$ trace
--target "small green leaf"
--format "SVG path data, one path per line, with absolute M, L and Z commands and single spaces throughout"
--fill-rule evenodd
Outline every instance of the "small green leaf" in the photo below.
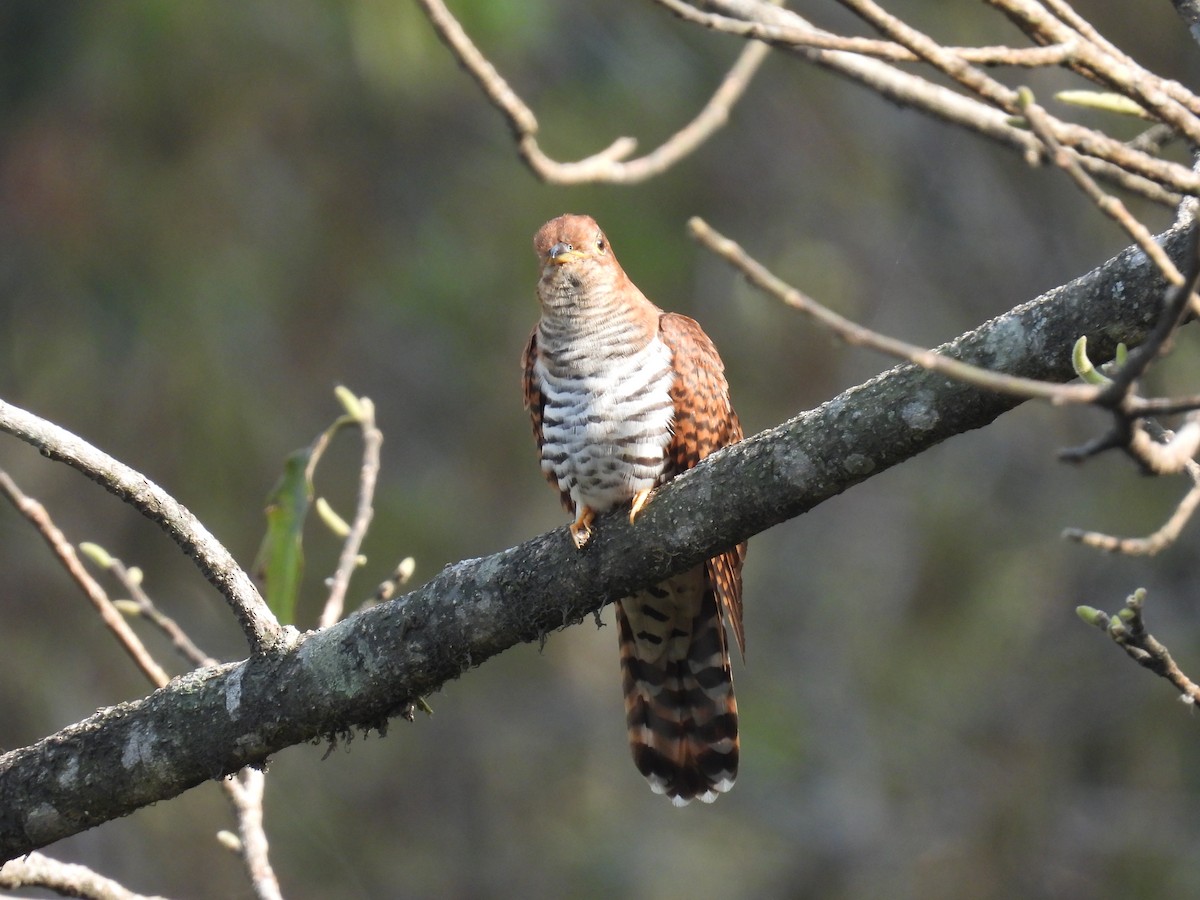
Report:
M 269 496 L 266 509 L 267 529 L 255 565 L 255 571 L 264 583 L 267 603 L 282 625 L 294 624 L 296 603 L 303 571 L 302 531 L 307 513 L 312 501 L 313 490 L 307 470 L 312 448 L 303 448 L 292 453 L 286 459 L 282 476 Z
M 1111 380 L 1102 374 L 1092 363 L 1087 355 L 1087 336 L 1081 336 L 1074 345 L 1072 355 L 1072 364 L 1077 375 L 1087 383 L 1095 385 L 1105 385 L 1110 384 Z
M 113 601 L 114 607 L 123 615 L 130 618 L 141 616 L 141 608 L 135 601 L 128 599 L 117 599 Z
M 1109 621 L 1109 616 L 1104 612 L 1086 605 L 1081 605 L 1076 608 L 1076 613 L 1082 621 L 1088 624 L 1101 629 L 1107 628 Z
M 99 545 L 91 542 L 82 542 L 79 546 L 80 552 L 89 558 L 98 566 L 103 569 L 108 569 L 112 566 L 113 560 L 106 550 Z
M 335 387 L 335 396 L 348 415 L 356 421 L 362 421 L 363 417 L 363 412 L 362 401 L 366 398 L 360 398 L 343 385 L 339 385 Z
M 236 853 L 242 853 L 242 842 L 238 835 L 228 830 L 219 830 L 216 835 L 216 839 L 223 847 Z
M 315 508 L 320 518 L 335 536 L 343 539 L 350 534 L 350 525 L 334 511 L 324 497 L 318 497 L 315 502 Z
M 1146 119 L 1151 118 L 1143 107 L 1128 97 L 1119 93 L 1082 90 L 1057 91 L 1055 98 L 1062 103 L 1079 107 L 1101 110 Z

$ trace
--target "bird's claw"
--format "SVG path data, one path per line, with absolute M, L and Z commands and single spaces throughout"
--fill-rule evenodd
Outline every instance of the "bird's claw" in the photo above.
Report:
M 570 525 L 569 529 L 576 548 L 582 550 L 592 538 L 591 525 L 595 517 L 595 513 L 590 507 L 583 507 L 579 512 L 575 522 Z
M 649 501 L 653 492 L 653 488 L 644 488 L 636 493 L 633 497 L 629 517 L 630 524 L 634 523 L 636 517 Z

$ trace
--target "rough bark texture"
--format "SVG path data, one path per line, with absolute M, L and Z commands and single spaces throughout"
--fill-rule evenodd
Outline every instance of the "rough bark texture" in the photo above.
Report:
M 143 699 L 107 709 L 30 747 L 0 755 L 0 860 L 8 859 L 252 764 L 285 747 L 358 727 L 382 727 L 410 698 L 426 694 L 503 650 L 579 620 L 611 599 L 680 571 L 743 539 L 798 514 L 955 434 L 986 425 L 1021 400 L 987 393 L 911 366 L 899 366 L 767 432 L 719 453 L 661 490 L 633 527 L 620 512 L 601 518 L 589 547 L 578 553 L 564 528 L 486 558 L 458 562 L 412 594 L 354 615 L 327 630 L 303 635 L 290 648 L 187 674 Z M 948 354 L 1004 372 L 1059 382 L 1071 378 L 1070 349 L 1078 336 L 1087 335 L 1093 360 L 1108 359 L 1119 341 L 1135 344 L 1144 338 L 1160 309 L 1163 283 L 1140 251 L 1127 250 L 1095 271 L 979 327 L 941 349 Z M 1176 258 L 1187 234 L 1178 228 L 1162 238 Z

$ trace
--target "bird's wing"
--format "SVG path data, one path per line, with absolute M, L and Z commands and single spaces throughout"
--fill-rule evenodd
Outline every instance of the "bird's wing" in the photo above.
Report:
M 524 406 L 530 413 L 533 432 L 540 459 L 543 443 L 542 423 L 543 419 L 544 399 L 535 375 L 535 366 L 538 354 L 537 343 L 537 331 L 536 326 L 529 337 L 523 356 L 522 365 L 523 373 L 522 377 Z M 557 480 L 552 471 L 543 468 L 543 472 L 551 486 L 559 491 L 562 502 L 567 511 L 574 514 L 574 504 L 568 492 L 560 490 Z
M 681 314 L 665 313 L 659 319 L 659 337 L 671 349 L 674 378 L 671 395 L 675 408 L 672 439 L 667 448 L 667 478 L 672 477 L 692 467 L 716 450 L 741 440 L 743 435 L 739 420 L 731 404 L 723 364 L 714 345 L 697 322 Z M 742 568 L 747 546 L 743 543 L 712 558 L 706 563 L 708 574 L 715 587 L 725 620 L 732 628 L 740 649 L 744 656 L 744 634 L 742 614 Z

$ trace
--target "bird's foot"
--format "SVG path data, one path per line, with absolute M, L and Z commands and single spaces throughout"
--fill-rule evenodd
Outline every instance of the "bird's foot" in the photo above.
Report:
M 629 520 L 632 525 L 636 517 L 649 501 L 653 492 L 653 488 L 644 488 L 636 493 L 633 497 L 629 516 Z
M 586 546 L 591 537 L 591 526 L 595 518 L 595 512 L 589 507 L 584 506 L 580 508 L 575 522 L 570 525 L 569 529 L 575 546 L 581 550 Z

